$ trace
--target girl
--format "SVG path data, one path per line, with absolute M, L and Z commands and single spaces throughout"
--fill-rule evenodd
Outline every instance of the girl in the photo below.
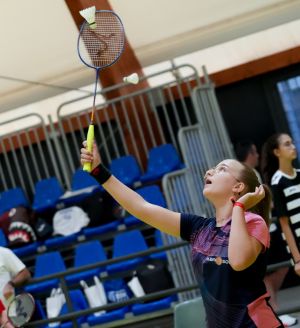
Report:
M 266 250 L 269 246 L 269 236 L 267 219 L 269 212 L 270 195 L 267 187 L 260 185 L 253 170 L 235 160 L 224 160 L 215 167 L 207 171 L 205 178 L 204 196 L 215 206 L 216 214 L 215 218 L 205 218 L 192 215 L 177 213 L 146 202 L 142 197 L 115 178 L 101 163 L 97 146 L 93 146 L 93 154 L 87 151 L 85 142 L 81 152 L 81 163 L 92 162 L 92 174 L 113 198 L 130 213 L 150 225 L 164 232 L 189 241 L 192 246 L 192 258 L 194 270 L 199 284 L 206 311 L 207 327 L 214 328 L 257 327 L 264 328 L 283 327 L 281 322 L 274 313 L 268 302 L 268 297 L 263 280 L 266 268 Z
M 272 135 L 265 143 L 262 150 L 262 156 L 261 167 L 265 182 L 271 185 L 273 195 L 274 209 L 279 222 L 292 258 L 295 272 L 300 275 L 300 222 L 300 171 L 293 168 L 293 162 L 297 156 L 296 148 L 290 136 L 284 133 L 280 133 Z M 278 307 L 277 302 L 277 294 L 288 271 L 288 268 L 282 268 L 266 276 L 266 284 L 271 295 L 270 301 L 276 311 Z M 296 323 L 296 319 L 285 315 L 280 317 L 288 327 Z

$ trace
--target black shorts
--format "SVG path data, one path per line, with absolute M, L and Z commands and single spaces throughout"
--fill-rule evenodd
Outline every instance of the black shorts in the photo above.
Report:
M 291 255 L 288 252 L 286 247 L 287 245 L 286 241 L 282 238 L 282 233 L 280 225 L 278 222 L 272 224 L 270 231 L 270 237 L 271 235 L 270 244 L 270 248 L 268 252 L 267 261 L 267 265 L 281 262 L 286 261 L 291 259 Z M 274 228 L 273 224 L 277 226 L 275 230 L 271 229 Z

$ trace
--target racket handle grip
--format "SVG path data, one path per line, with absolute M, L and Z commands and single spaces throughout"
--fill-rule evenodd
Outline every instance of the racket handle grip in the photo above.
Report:
M 87 136 L 87 150 L 90 152 L 92 152 L 93 148 L 94 136 L 94 125 L 90 123 Z M 83 169 L 84 171 L 91 172 L 92 168 L 92 163 L 88 163 L 90 162 L 84 164 Z

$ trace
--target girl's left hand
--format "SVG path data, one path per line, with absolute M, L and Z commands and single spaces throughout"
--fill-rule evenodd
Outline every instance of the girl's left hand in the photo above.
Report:
M 9 299 L 13 294 L 14 293 L 14 289 L 10 283 L 7 283 L 4 287 L 2 292 L 4 297 L 6 298 L 4 299 Z
M 244 195 L 237 200 L 237 202 L 243 203 L 245 207 L 246 210 L 251 208 L 253 207 L 261 201 L 265 196 L 265 191 L 263 185 L 258 186 L 260 187 L 256 187 L 254 192 L 250 192 Z

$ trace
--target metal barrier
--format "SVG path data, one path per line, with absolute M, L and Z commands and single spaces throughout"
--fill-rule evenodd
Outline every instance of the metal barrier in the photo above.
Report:
M 52 140 L 52 136 L 49 132 L 42 117 L 39 114 L 34 113 L 25 115 L 9 120 L 0 123 L 1 130 L 0 141 L 1 152 L 0 155 L 0 190 L 5 190 L 17 187 L 21 187 L 29 198 L 34 194 L 34 187 L 36 182 L 42 179 L 56 176 L 63 184 L 61 173 L 54 150 Z M 13 123 L 14 129 L 13 133 L 5 132 L 6 128 Z M 20 124 L 26 127 L 21 130 L 17 130 Z
M 183 169 L 168 174 L 163 177 L 162 184 L 165 195 L 168 208 L 174 211 L 185 213 L 198 213 L 198 207 L 193 207 L 198 205 L 200 203 L 193 199 L 196 195 L 195 190 L 192 189 L 193 185 L 188 180 L 189 176 L 187 173 L 188 169 Z M 192 268 L 189 245 L 188 245 L 179 249 L 175 249 L 171 252 L 167 252 L 168 261 L 171 269 L 171 273 L 176 287 L 179 288 L 182 286 L 192 284 L 196 284 L 196 280 Z M 199 290 L 190 290 L 192 291 L 187 291 L 178 295 L 180 302 L 200 296 Z M 164 245 L 170 245 L 178 242 L 181 238 L 176 238 L 163 233 L 162 232 L 162 237 Z
M 169 142 L 178 148 L 178 143 L 176 138 L 177 132 L 181 127 L 196 123 L 197 117 L 196 111 L 190 100 L 192 93 L 192 82 L 201 85 L 195 68 L 189 65 L 182 65 L 175 68 L 166 70 L 141 78 L 141 81 L 153 78 L 162 78 L 166 73 L 171 80 L 153 88 L 150 87 L 108 100 L 96 106 L 95 125 L 95 137 L 100 147 L 101 156 L 105 164 L 109 164 L 114 158 L 130 154 L 135 156 L 142 168 L 150 148 Z M 90 108 L 85 108 L 75 113 L 68 113 L 69 109 L 78 102 L 82 101 L 91 96 L 86 96 L 61 104 L 57 111 L 60 142 L 64 151 L 69 171 L 73 172 L 79 164 L 79 149 L 86 134 L 86 128 L 89 122 Z M 103 97 L 111 92 L 128 86 L 125 82 L 99 91 Z M 179 74 L 172 74 L 183 69 L 191 71 L 190 75 L 183 77 Z M 175 91 L 178 97 L 173 96 Z
M 202 131 L 206 131 L 205 140 L 207 144 L 207 149 L 210 150 L 203 155 L 205 156 L 210 155 L 212 159 L 216 163 L 226 158 L 235 158 L 233 147 L 228 134 L 219 106 L 215 93 L 214 85 L 210 79 L 204 66 L 203 68 L 204 76 L 204 84 L 200 86 L 196 86 L 193 90 L 192 95 L 193 105 L 197 108 L 198 120 Z
M 170 142 L 178 148 L 176 136 L 179 128 L 197 123 L 197 113 L 190 99 L 192 95 L 192 87 L 201 84 L 196 69 L 190 65 L 181 65 L 147 76 L 142 77 L 141 80 L 159 79 L 165 82 L 154 88 L 147 88 L 105 101 L 98 105 L 95 117 L 95 136 L 99 146 L 101 155 L 105 164 L 109 164 L 111 160 L 117 157 L 130 154 L 136 157 L 142 169 L 147 157 L 149 149 L 158 145 Z M 70 114 L 70 109 L 80 106 L 83 100 L 88 100 L 92 95 L 87 95 L 61 104 L 57 110 L 57 119 L 48 115 L 50 124 L 47 128 L 41 116 L 35 113 L 19 117 L 0 123 L 2 133 L 0 141 L 1 151 L 0 159 L 1 163 L 0 172 L 0 192 L 20 185 L 28 195 L 34 194 L 34 182 L 55 175 L 61 182 L 64 187 L 70 188 L 72 174 L 80 166 L 79 151 L 82 142 L 86 137 L 86 130 L 89 123 L 90 108 L 83 108 L 78 112 Z M 106 95 L 129 86 L 124 82 L 101 90 L 99 95 L 104 99 Z M 6 134 L 2 132 L 8 124 L 14 124 L 13 133 Z M 18 124 L 26 120 L 27 127 L 18 132 Z M 180 74 L 181 69 L 185 71 L 185 75 Z
M 204 185 L 204 178 L 205 173 L 209 168 L 214 166 L 219 162 L 227 158 L 235 158 L 233 148 L 227 132 L 226 128 L 215 94 L 214 87 L 203 67 L 204 75 L 204 83 L 194 88 L 192 94 L 193 104 L 196 109 L 198 124 L 191 126 L 181 128 L 178 133 L 178 138 L 181 151 L 184 161 L 187 166 L 186 177 L 186 181 L 188 181 L 188 186 L 193 190 L 190 201 L 194 210 L 192 213 L 205 216 L 213 216 L 214 212 L 212 207 L 208 201 L 203 197 L 202 193 Z M 165 193 L 175 193 L 168 188 L 173 182 L 165 181 Z M 168 176 L 166 179 L 172 179 L 172 176 Z M 183 193 L 178 190 L 179 194 Z M 177 186 L 180 190 L 180 185 Z

